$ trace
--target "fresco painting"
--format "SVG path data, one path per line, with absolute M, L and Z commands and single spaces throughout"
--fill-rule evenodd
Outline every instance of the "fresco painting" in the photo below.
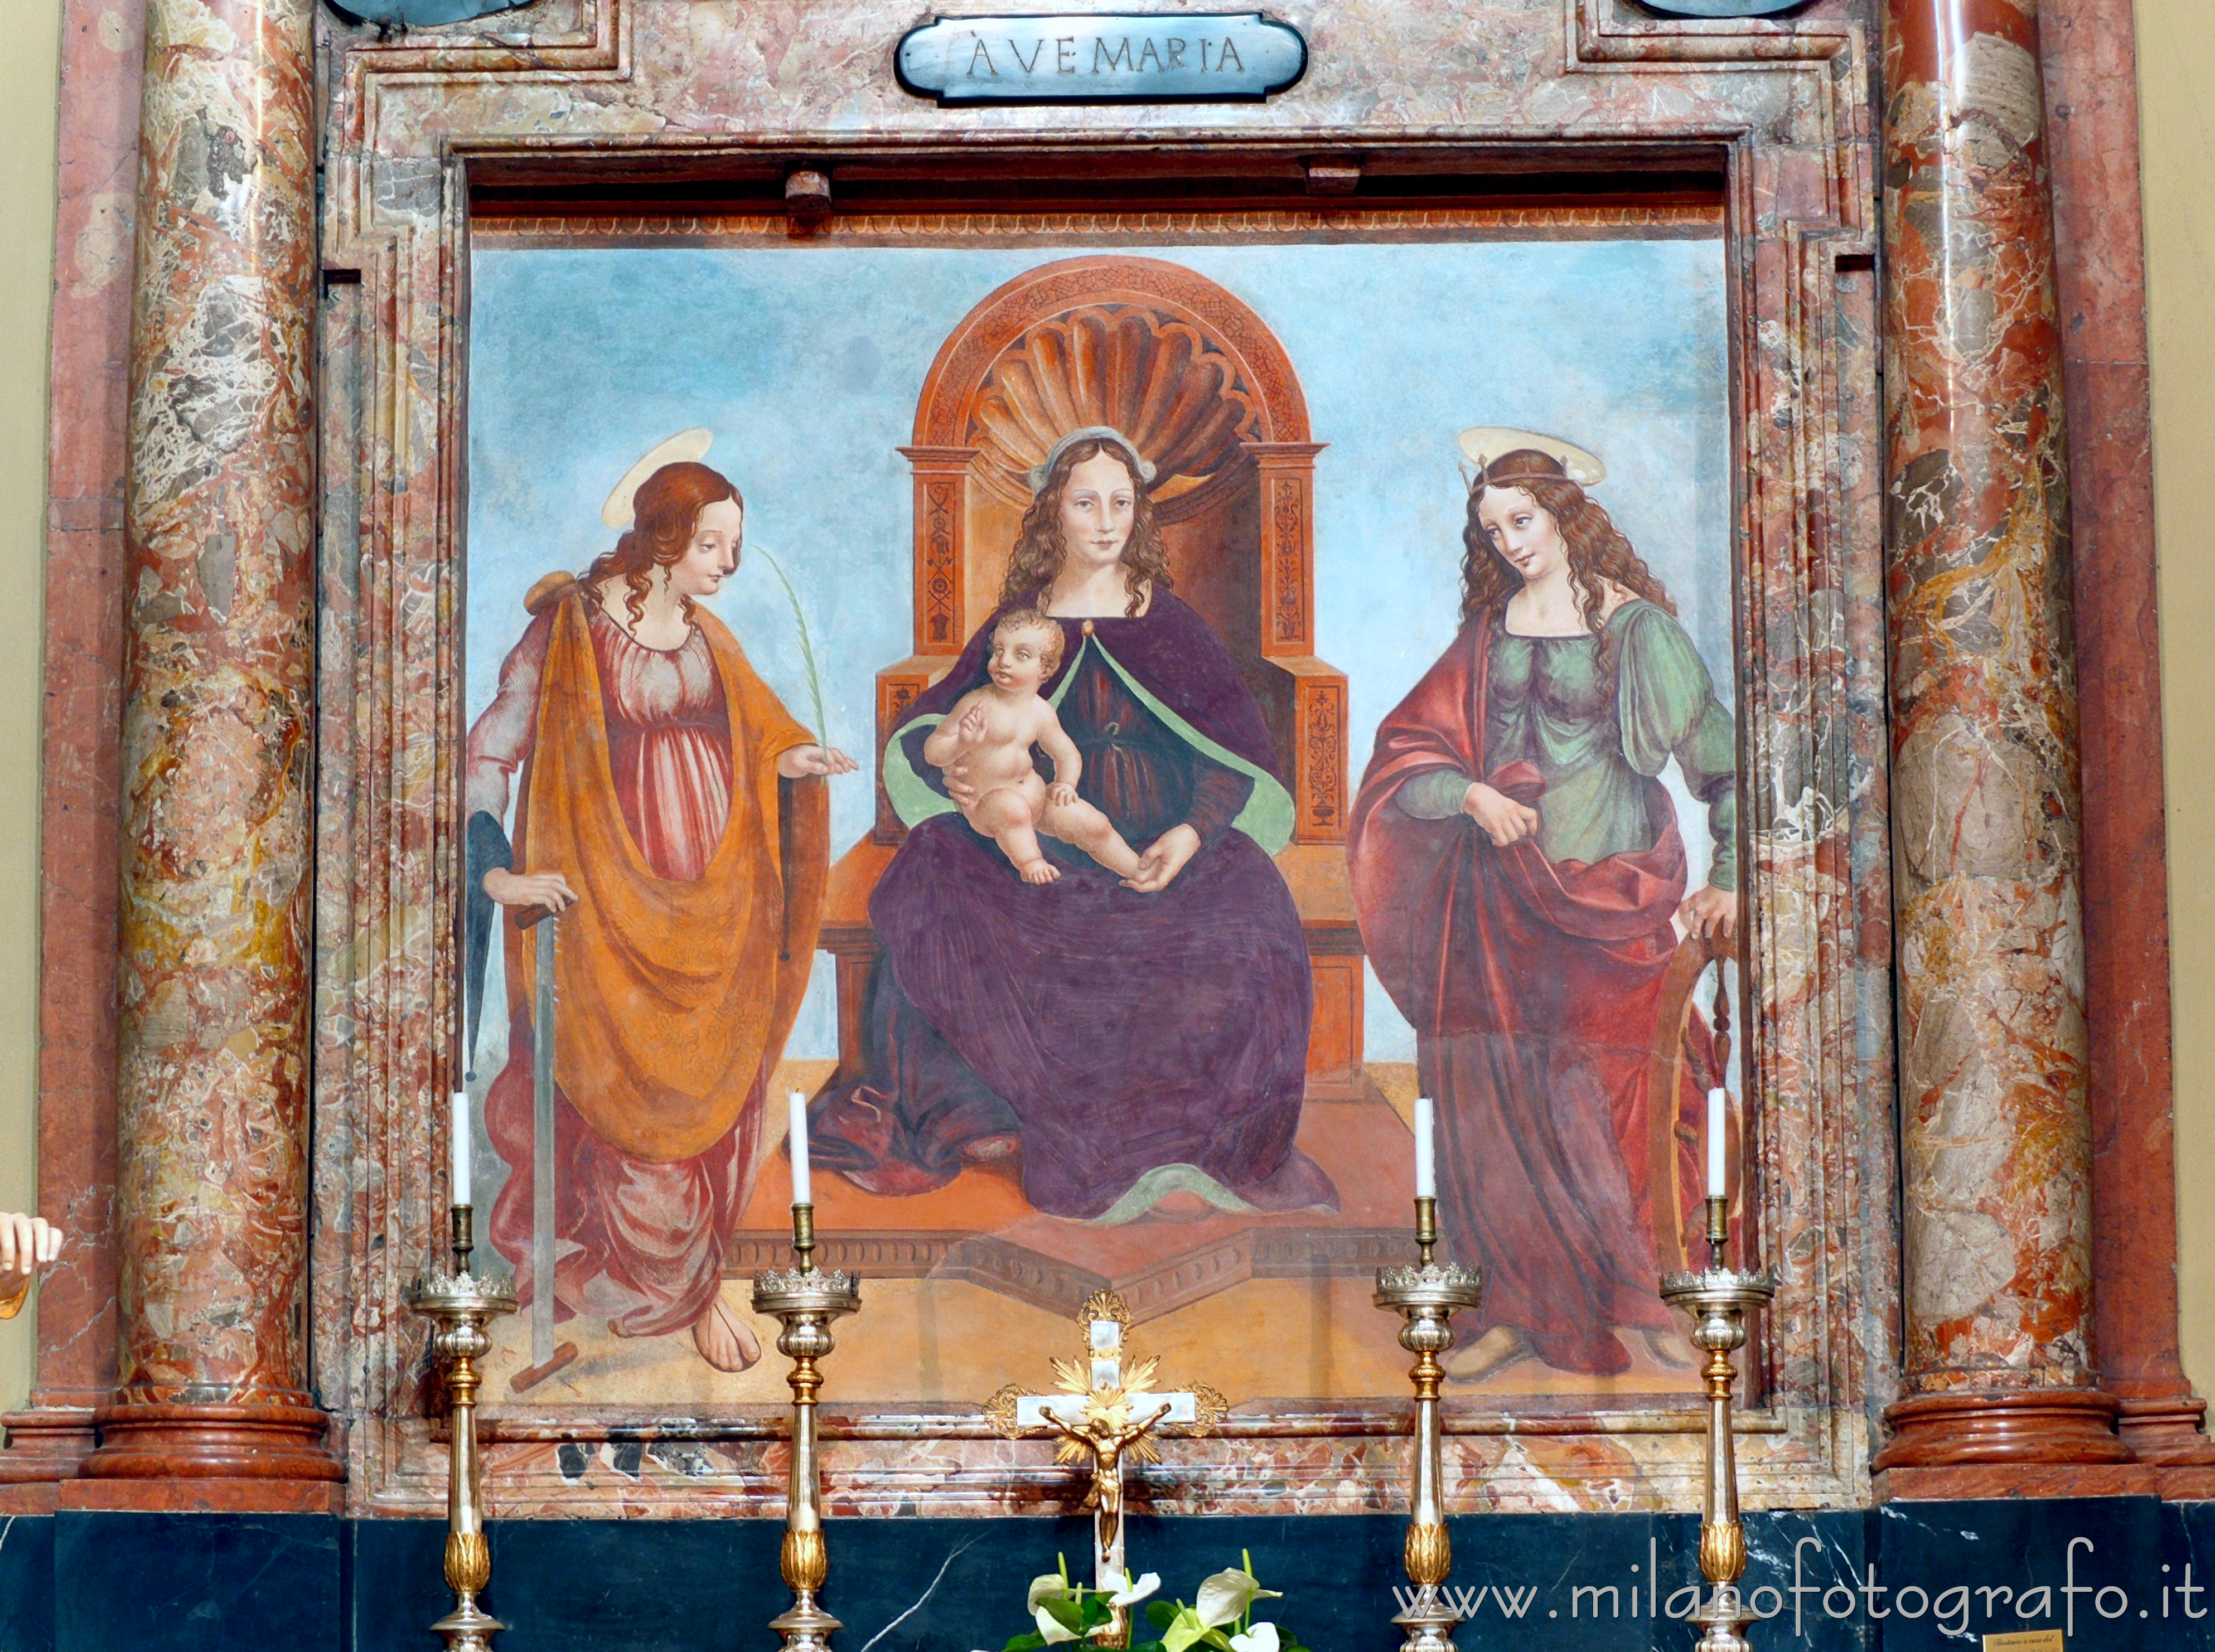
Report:
M 776 1403 L 742 1281 L 781 1257 L 790 1186 L 783 1096 L 806 1095 L 818 1226 L 830 1259 L 871 1278 L 868 1337 L 841 1338 L 844 1404 L 969 1409 L 1005 1380 L 1008 1350 L 1057 1329 L 1093 1288 L 1120 1289 L 1155 1349 L 1247 1404 L 1291 1410 L 1398 1392 L 1406 1357 L 1367 1297 L 1373 1269 L 1405 1251 L 1414 1097 L 1438 1098 L 1447 1249 L 1487 1270 L 1488 1299 L 1449 1359 L 1452 1397 L 1486 1406 L 1626 1404 L 1695 1389 L 1652 1288 L 1691 1210 L 1695 1104 L 1729 1073 L 1687 990 L 1739 926 L 1727 359 L 1721 242 L 1700 238 L 1285 246 L 478 248 L 473 281 L 466 889 L 486 953 L 473 1061 L 493 1245 L 531 1278 L 533 952 L 525 925 L 558 913 L 554 1304 L 581 1357 L 535 1385 L 524 1315 L 502 1327 L 489 1381 L 541 1402 Z

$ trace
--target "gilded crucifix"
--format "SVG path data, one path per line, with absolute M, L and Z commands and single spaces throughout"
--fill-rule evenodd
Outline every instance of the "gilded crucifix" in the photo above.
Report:
M 1060 1437 L 1057 1462 L 1089 1466 L 1093 1481 L 1082 1506 L 1094 1516 L 1095 1587 L 1111 1590 L 1128 1578 L 1124 1542 L 1124 1469 L 1161 1460 L 1155 1441 L 1163 1433 L 1197 1435 L 1212 1431 L 1227 1408 L 1223 1395 L 1203 1383 L 1175 1392 L 1154 1392 L 1157 1359 L 1133 1359 L 1125 1367 L 1129 1309 L 1119 1294 L 1103 1289 L 1087 1300 L 1077 1319 L 1084 1337 L 1077 1360 L 1052 1359 L 1057 1392 L 1030 1394 L 1014 1383 L 1001 1389 L 985 1406 L 985 1416 L 1009 1439 L 1052 1434 Z

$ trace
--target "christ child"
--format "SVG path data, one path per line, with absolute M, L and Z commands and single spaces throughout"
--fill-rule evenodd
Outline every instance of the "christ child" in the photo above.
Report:
M 1040 851 L 1039 831 L 1079 847 L 1103 866 L 1126 878 L 1136 875 L 1141 862 L 1104 813 L 1077 795 L 1083 759 L 1039 688 L 1059 666 L 1064 648 L 1063 630 L 1054 619 L 1034 610 L 1008 613 L 994 629 L 987 668 L 991 681 L 958 701 L 923 745 L 923 759 L 968 788 L 974 802 L 956 805 L 971 826 L 995 841 L 1025 881 L 1039 885 L 1058 879 L 1060 872 Z M 1035 744 L 1054 762 L 1054 779 L 1050 786 L 1038 773 L 1030 756 Z

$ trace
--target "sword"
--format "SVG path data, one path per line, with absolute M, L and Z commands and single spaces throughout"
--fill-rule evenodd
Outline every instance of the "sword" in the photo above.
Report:
M 521 1393 L 574 1361 L 579 1353 L 574 1343 L 555 1341 L 555 962 L 559 918 L 549 913 L 535 920 L 535 990 L 533 1009 L 532 1282 L 530 1303 L 532 1364 L 510 1379 L 510 1391 Z

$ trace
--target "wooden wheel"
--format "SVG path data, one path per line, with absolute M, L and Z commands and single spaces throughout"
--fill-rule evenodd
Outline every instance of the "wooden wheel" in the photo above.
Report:
M 1664 981 L 1650 1068 L 1648 1113 L 1649 1198 L 1656 1263 L 1664 1273 L 1691 1266 L 1684 1239 L 1687 1215 L 1679 1166 L 1682 1147 L 1699 1147 L 1695 1129 L 1682 1117 L 1681 1089 L 1693 1058 L 1685 1046 L 1685 1033 L 1693 1015 L 1699 983 L 1711 966 L 1735 958 L 1734 943 L 1723 939 L 1687 936 L 1678 945 Z M 1727 971 L 1718 970 L 1713 1007 L 1718 1067 L 1728 1070 L 1730 1004 Z

